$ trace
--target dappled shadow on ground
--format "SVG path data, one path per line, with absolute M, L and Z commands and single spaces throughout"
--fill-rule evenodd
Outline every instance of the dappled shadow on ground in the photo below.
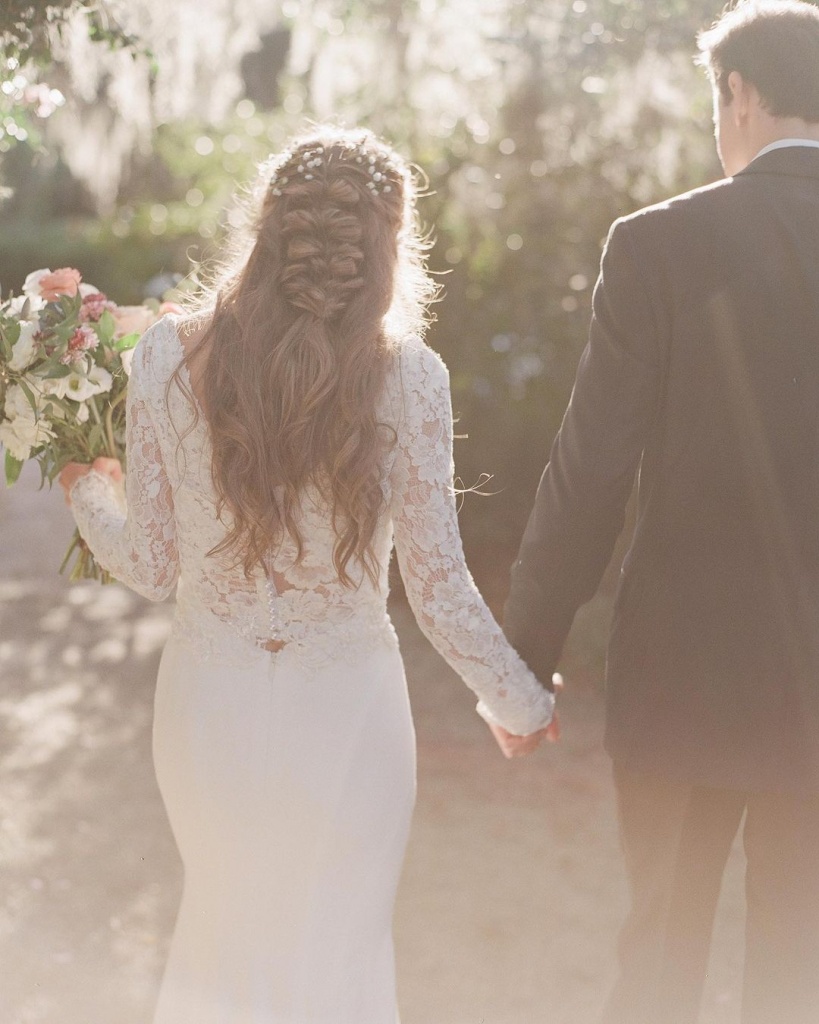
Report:
M 146 1020 L 178 898 L 180 868 L 153 777 L 150 756 L 152 690 L 160 649 L 168 633 L 169 608 L 148 605 L 120 587 L 0 582 L 0 739 L 0 815 L 4 887 L 0 919 L 0 952 L 3 968 L 0 1020 L 12 1024 L 45 1021 L 63 1024 L 128 1024 Z
M 180 894 L 181 868 L 153 775 L 150 747 L 152 702 L 158 662 L 172 612 L 170 605 L 153 605 L 118 587 L 70 586 L 53 574 L 69 530 L 64 508 L 31 489 L 0 497 L 4 546 L 0 553 L 0 934 L 0 1024 L 148 1024 Z M 615 935 L 626 903 L 608 763 L 602 748 L 601 659 L 610 607 L 604 598 L 583 611 L 568 649 L 563 743 L 524 760 L 505 762 L 474 712 L 474 698 L 425 642 L 401 599 L 392 608 L 406 664 L 419 742 L 419 800 L 395 917 L 402 1024 L 593 1024 L 614 970 Z M 719 918 L 702 1024 L 737 1024 L 742 941 L 741 851 L 734 849 Z

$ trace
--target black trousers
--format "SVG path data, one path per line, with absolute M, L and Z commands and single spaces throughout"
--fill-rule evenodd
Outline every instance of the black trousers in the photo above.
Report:
M 804 796 L 746 792 L 685 785 L 627 771 L 614 765 L 621 839 L 631 893 L 631 909 L 619 941 L 620 976 L 603 1014 L 603 1024 L 696 1024 L 708 962 L 714 916 L 727 857 L 744 815 L 743 838 L 747 860 L 746 883 L 747 918 L 742 1024 L 817 1024 L 819 1020 L 819 794 Z

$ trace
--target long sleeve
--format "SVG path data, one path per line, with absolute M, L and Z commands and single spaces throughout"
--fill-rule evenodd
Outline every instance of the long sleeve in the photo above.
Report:
M 453 476 L 452 443 L 452 418 L 448 376 L 445 366 L 432 351 L 421 345 L 409 353 L 403 373 L 404 415 L 398 431 L 397 449 L 391 477 L 396 551 L 409 602 L 423 633 L 480 699 L 480 712 L 515 734 L 525 735 L 547 725 L 553 714 L 554 696 L 538 681 L 509 644 L 475 586 L 465 562 L 458 524 Z
M 614 224 L 604 253 L 600 275 L 595 292 L 589 342 L 581 359 L 572 396 L 540 484 L 512 574 L 512 582 L 504 617 L 504 631 L 527 663 L 543 678 L 551 678 L 576 612 L 596 592 L 624 522 L 625 511 L 640 460 L 656 416 L 662 385 L 661 329 L 650 291 L 635 261 L 628 221 Z
M 126 493 L 106 475 L 93 471 L 76 481 L 70 494 L 73 513 L 79 530 L 98 562 L 118 580 L 149 599 L 162 600 L 172 592 L 178 577 L 178 557 L 172 488 L 165 469 L 146 386 L 150 367 L 146 365 L 144 344 L 140 344 L 135 352 L 127 395 L 126 478 Z

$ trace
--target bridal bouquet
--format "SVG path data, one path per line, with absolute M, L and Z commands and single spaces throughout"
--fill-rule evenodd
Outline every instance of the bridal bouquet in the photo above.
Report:
M 159 316 L 176 307 L 170 303 L 120 307 L 91 285 L 83 283 L 78 270 L 66 268 L 54 271 L 44 269 L 30 273 L 20 294 L 0 303 L 0 441 L 5 451 L 5 473 L 7 485 L 15 483 L 26 460 L 37 461 L 43 481 L 51 483 L 68 462 L 89 463 L 99 456 L 124 459 L 125 399 L 133 349 L 140 336 Z M 108 582 L 108 574 L 99 566 L 76 531 L 60 570 L 64 571 L 74 558 L 71 580 L 91 578 Z

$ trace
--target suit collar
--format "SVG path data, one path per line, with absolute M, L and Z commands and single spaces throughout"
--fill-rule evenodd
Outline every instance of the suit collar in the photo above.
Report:
M 747 174 L 769 174 L 799 177 L 819 178 L 819 148 L 798 146 L 775 149 L 757 157 L 743 170 L 735 177 L 740 177 Z

